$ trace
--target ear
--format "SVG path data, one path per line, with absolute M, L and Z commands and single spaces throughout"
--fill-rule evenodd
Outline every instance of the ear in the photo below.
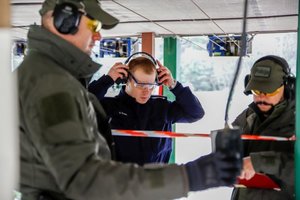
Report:
M 130 83 L 131 82 L 127 80 L 126 84 L 125 82 L 126 90 L 128 87 L 129 91 L 131 87 Z
M 125 92 L 130 95 L 131 93 L 131 86 L 129 81 L 128 81 L 125 86 Z

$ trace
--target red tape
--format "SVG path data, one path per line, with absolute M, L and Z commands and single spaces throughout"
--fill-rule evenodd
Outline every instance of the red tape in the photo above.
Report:
M 210 134 L 204 133 L 180 133 L 165 131 L 154 131 L 134 130 L 126 130 L 112 129 L 112 134 L 115 136 L 123 136 L 144 137 L 150 137 L 169 138 L 190 137 L 201 137 L 210 138 Z M 297 137 L 293 136 L 289 138 L 284 137 L 268 136 L 262 136 L 256 135 L 244 134 L 240 137 L 244 140 L 253 140 L 274 141 L 295 141 Z

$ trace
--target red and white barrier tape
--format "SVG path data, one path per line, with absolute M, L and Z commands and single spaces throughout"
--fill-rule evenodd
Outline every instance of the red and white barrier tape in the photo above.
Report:
M 167 138 L 186 137 L 201 137 L 210 138 L 210 134 L 204 133 L 181 133 L 165 131 L 154 131 L 134 130 L 122 130 L 112 129 L 112 134 L 115 136 L 125 136 L 144 137 L 154 137 Z M 244 134 L 240 137 L 244 140 L 256 140 L 275 141 L 294 141 L 297 139 L 294 137 L 289 138 L 281 137 L 269 136 L 265 136 L 251 135 Z

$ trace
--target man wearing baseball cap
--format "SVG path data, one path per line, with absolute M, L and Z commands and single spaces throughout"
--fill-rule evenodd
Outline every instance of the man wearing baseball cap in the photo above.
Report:
M 295 88 L 295 78 L 291 75 L 289 66 L 285 59 L 278 56 L 270 55 L 261 58 L 256 61 L 251 69 L 251 74 L 245 77 L 245 89 L 244 94 L 253 94 L 253 101 L 246 110 L 245 110 L 234 120 L 233 125 L 241 126 L 243 133 L 248 134 L 264 136 L 273 136 L 289 138 L 293 138 L 295 134 L 295 101 L 294 96 Z M 280 190 L 260 188 L 235 188 L 232 195 L 232 200 L 270 200 L 295 199 L 294 188 L 294 141 L 283 142 L 277 141 L 262 141 L 252 140 L 244 142 L 244 158 L 243 169 L 240 178 L 249 180 L 257 173 L 262 173 L 268 176 L 276 182 L 279 186 Z
M 102 28 L 105 29 L 110 29 L 117 25 L 119 21 L 114 17 L 102 9 L 98 0 L 46 0 L 43 4 L 41 10 L 40 8 L 40 13 L 42 16 L 48 12 L 49 11 L 53 11 L 58 4 L 63 3 L 69 3 L 74 5 L 84 14 L 86 14 L 99 21 L 102 23 Z
M 186 196 L 189 191 L 197 191 L 212 187 L 233 185 L 240 169 L 239 157 L 220 153 L 213 153 L 202 157 L 183 165 L 155 165 L 141 167 L 131 163 L 126 164 L 113 161 L 113 155 L 114 146 L 108 121 L 103 109 L 94 95 L 90 94 L 86 89 L 86 85 L 94 73 L 99 69 L 100 65 L 92 61 L 89 55 L 96 39 L 101 39 L 100 28 L 108 29 L 114 27 L 119 20 L 102 10 L 97 0 L 46 0 L 40 11 L 42 18 L 42 26 L 32 25 L 29 30 L 28 37 L 28 52 L 18 70 L 19 84 L 20 126 L 20 138 L 21 170 L 20 188 L 22 195 L 22 200 L 66 200 L 133 199 L 172 199 Z

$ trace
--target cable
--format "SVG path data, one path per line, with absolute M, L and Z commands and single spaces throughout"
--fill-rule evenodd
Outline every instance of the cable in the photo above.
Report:
M 246 24 L 247 26 L 246 20 L 247 16 L 248 0 L 245 0 L 244 9 L 243 23 L 243 27 L 241 41 L 241 51 L 240 53 L 238 62 L 234 77 L 227 101 L 225 113 L 225 128 L 229 128 L 228 119 L 228 113 L 234 90 L 235 85 L 239 74 L 240 68 L 242 62 L 242 58 L 245 54 L 246 56 L 246 42 L 247 44 L 246 37 Z

